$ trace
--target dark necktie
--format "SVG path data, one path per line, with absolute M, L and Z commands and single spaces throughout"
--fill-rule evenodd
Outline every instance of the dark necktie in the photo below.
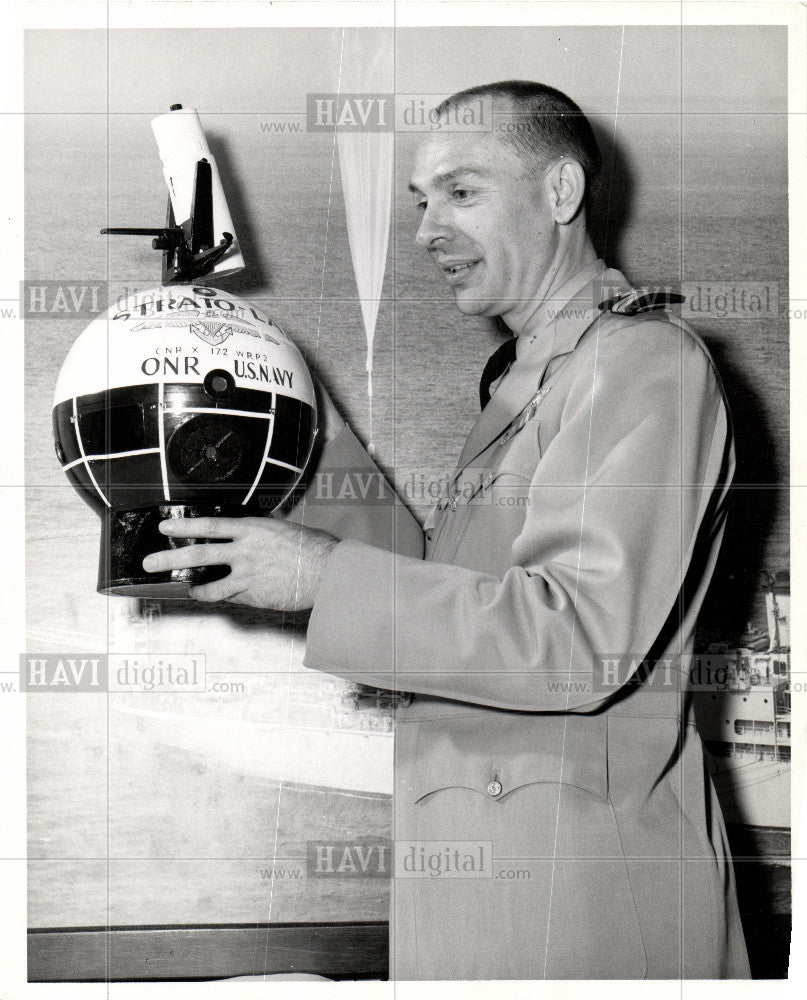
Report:
M 516 337 L 511 337 L 501 345 L 491 356 L 486 363 L 481 377 L 479 390 L 481 410 L 485 408 L 490 399 L 490 386 L 507 371 L 516 358 Z

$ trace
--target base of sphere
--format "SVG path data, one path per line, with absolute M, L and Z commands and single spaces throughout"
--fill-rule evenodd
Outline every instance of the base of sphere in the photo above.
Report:
M 190 518 L 216 516 L 244 516 L 243 506 L 234 508 L 209 504 L 171 504 L 167 503 L 144 509 L 125 511 L 110 511 L 105 515 L 102 533 L 97 592 L 106 595 L 158 599 L 188 599 L 190 587 L 221 579 L 229 574 L 231 568 L 227 565 L 175 570 L 158 573 L 149 573 L 143 569 L 142 562 L 147 554 L 172 548 L 180 548 L 207 539 L 170 538 L 157 530 L 160 521 L 171 518 Z

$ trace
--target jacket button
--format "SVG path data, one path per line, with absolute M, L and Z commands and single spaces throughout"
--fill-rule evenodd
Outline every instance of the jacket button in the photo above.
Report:
M 490 782 L 487 786 L 487 792 L 491 797 L 495 797 L 501 794 L 502 790 L 502 786 L 500 782 L 496 780 Z

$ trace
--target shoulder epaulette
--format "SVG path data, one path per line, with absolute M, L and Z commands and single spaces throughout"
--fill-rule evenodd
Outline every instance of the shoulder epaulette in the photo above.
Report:
M 599 304 L 599 309 L 621 315 L 630 316 L 683 303 L 686 297 L 679 293 L 662 290 L 642 289 L 637 289 L 626 294 L 614 297 Z

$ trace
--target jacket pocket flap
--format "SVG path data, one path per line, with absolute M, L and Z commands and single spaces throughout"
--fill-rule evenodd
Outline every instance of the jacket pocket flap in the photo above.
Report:
M 440 789 L 462 787 L 500 798 L 525 785 L 542 782 L 577 786 L 605 800 L 608 790 L 607 751 L 607 721 L 603 716 L 546 714 L 542 715 L 484 711 L 473 717 L 435 719 L 419 722 L 413 762 L 412 785 L 414 802 Z

